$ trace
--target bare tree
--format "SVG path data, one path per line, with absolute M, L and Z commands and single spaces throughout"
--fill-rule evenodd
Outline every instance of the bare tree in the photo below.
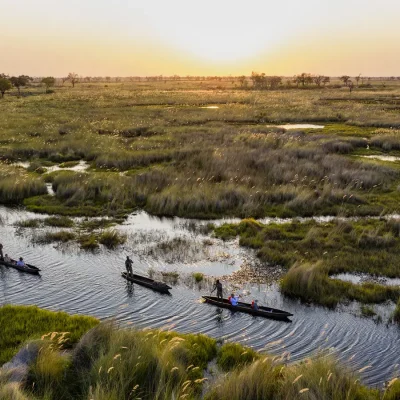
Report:
M 350 79 L 350 76 L 344 75 L 342 76 L 338 79 L 342 80 L 345 86 L 348 86 L 348 83 Z
M 357 83 L 357 87 L 359 87 L 359 82 L 361 78 L 361 72 L 359 75 L 355 77 L 355 79 Z
M 315 84 L 319 87 L 321 86 L 321 85 L 324 81 L 325 76 L 321 75 L 317 75 L 313 77 L 313 80 Z
M 79 79 L 78 74 L 73 72 L 71 73 L 69 73 L 67 78 L 71 83 L 74 88 L 75 84 L 76 83 L 80 80 Z
M 303 87 L 313 82 L 313 78 L 311 74 L 307 73 L 302 73 L 300 75 L 296 75 L 294 78 L 294 81 L 298 86 L 300 83 Z
M 244 76 L 240 76 L 239 75 L 238 80 L 240 84 L 241 88 L 247 88 L 248 84 L 246 76 L 242 75 Z
M 330 77 L 326 76 L 325 76 L 323 80 L 323 82 L 324 86 L 329 83 L 330 83 Z

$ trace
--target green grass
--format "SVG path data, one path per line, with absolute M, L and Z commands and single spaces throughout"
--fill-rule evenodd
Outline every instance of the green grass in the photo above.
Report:
M 15 225 L 18 227 L 25 228 L 37 228 L 41 226 L 42 220 L 40 219 L 33 218 L 31 219 L 24 220 L 20 221 L 17 221 Z
M 240 245 L 256 249 L 258 258 L 272 265 L 281 265 L 287 268 L 288 272 L 282 281 L 281 286 L 283 293 L 289 296 L 333 307 L 339 302 L 347 300 L 355 300 L 365 303 L 379 303 L 388 300 L 398 301 L 400 288 L 369 283 L 358 285 L 330 278 L 330 275 L 345 272 L 361 272 L 379 276 L 400 277 L 399 259 L 400 241 L 399 220 L 363 220 L 348 222 L 338 220 L 327 223 L 308 222 L 264 225 L 254 220 L 248 219 L 238 224 L 227 224 L 214 228 L 215 235 L 225 240 L 240 236 Z
M 395 310 L 393 316 L 394 321 L 400 324 L 400 299 L 399 299 Z
M 45 347 L 39 358 L 31 368 L 29 378 L 26 386 L 27 391 L 40 398 L 47 396 L 51 399 L 86 399 L 90 396 L 97 399 L 125 399 L 130 398 L 155 399 L 170 399 L 175 395 L 179 396 L 185 394 L 193 399 L 200 395 L 203 381 L 203 372 L 207 365 L 216 355 L 216 341 L 202 335 L 179 335 L 173 332 L 125 330 L 118 330 L 109 325 L 100 325 L 86 336 L 66 360 Z
M 65 86 L 55 89 L 54 93 L 45 95 L 35 88 L 30 88 L 35 95 L 18 98 L 9 95 L 0 103 L 1 121 L 0 159 L 6 161 L 32 161 L 31 174 L 9 165 L 1 167 L 26 178 L 20 179 L 0 178 L 0 202 L 13 204 L 23 202 L 31 211 L 72 216 L 125 215 L 139 207 L 157 215 L 208 218 L 227 216 L 247 217 L 313 215 L 378 215 L 382 212 L 396 210 L 399 199 L 400 169 L 391 163 L 379 164 L 349 156 L 370 151 L 394 154 L 400 147 L 399 135 L 400 117 L 392 109 L 400 92 L 398 82 L 389 82 L 387 87 L 359 88 L 351 97 L 340 88 L 304 90 L 284 87 L 280 90 L 255 92 L 223 83 L 219 90 L 203 90 L 218 87 L 214 83 L 186 82 L 161 84 L 150 82 L 145 85 L 125 82 L 121 84 L 99 85 L 81 85 L 73 90 Z M 76 165 L 79 159 L 91 163 L 91 169 L 83 173 L 68 171 L 40 175 L 41 168 L 55 162 L 68 166 Z M 297 122 L 320 122 L 326 125 L 322 130 L 301 129 L 286 131 L 271 125 Z M 52 181 L 56 196 L 47 196 L 43 181 Z M 219 109 L 201 109 L 206 104 L 217 104 Z M 16 108 L 21 118 L 13 118 Z M 386 95 L 389 85 L 393 96 Z
M 124 234 L 122 234 L 115 230 L 104 230 L 99 236 L 99 237 L 98 241 L 106 247 L 110 249 L 113 249 L 120 245 L 124 244 L 127 240 L 127 236 Z
M 140 399 L 146 400 L 199 399 L 213 400 L 294 399 L 371 400 L 398 399 L 400 394 L 399 380 L 388 378 L 388 384 L 381 390 L 368 388 L 360 384 L 357 374 L 331 357 L 323 354 L 294 363 L 287 363 L 287 355 L 277 356 L 262 355 L 238 344 L 228 343 L 218 348 L 215 340 L 202 335 L 180 334 L 171 331 L 119 329 L 110 323 L 98 325 L 84 336 L 70 353 L 59 352 L 64 344 L 61 335 L 43 338 L 38 358 L 30 367 L 27 382 L 20 388 L 0 380 L 0 399 L 31 400 L 82 400 L 90 398 L 101 400 Z M 216 362 L 218 367 L 211 382 L 204 386 L 204 371 L 211 362 Z
M 0 329 L 2 333 L 0 336 L 0 364 L 7 362 L 15 355 L 19 347 L 23 345 L 26 341 L 39 338 L 44 334 L 51 332 L 69 332 L 67 345 L 75 344 L 86 331 L 98 324 L 98 320 L 92 317 L 80 316 L 71 316 L 63 312 L 55 312 L 43 310 L 33 306 L 15 306 L 7 305 L 0 308 Z
M 196 272 L 192 274 L 193 277 L 196 283 L 200 283 L 204 278 L 204 274 L 202 273 Z
M 76 238 L 76 234 L 74 232 L 68 231 L 58 231 L 56 232 L 46 232 L 46 233 L 35 238 L 35 242 L 37 243 L 44 244 L 55 242 L 61 242 L 65 243 L 73 240 Z
M 48 226 L 56 227 L 60 227 L 69 228 L 74 226 L 75 224 L 73 220 L 67 217 L 49 217 L 45 219 L 44 220 L 44 224 Z
M 371 307 L 366 305 L 362 305 L 361 308 L 361 315 L 365 317 L 374 317 L 376 314 L 375 310 Z
M 80 236 L 79 235 L 78 241 L 82 249 L 91 251 L 95 250 L 99 248 L 98 240 L 97 239 L 97 235 L 93 234 L 85 234 Z
M 217 359 L 217 364 L 221 369 L 221 370 L 226 372 L 231 371 L 237 368 L 242 368 L 246 365 L 251 363 L 260 358 L 260 355 L 250 348 L 246 348 L 236 343 L 227 343 L 218 348 Z

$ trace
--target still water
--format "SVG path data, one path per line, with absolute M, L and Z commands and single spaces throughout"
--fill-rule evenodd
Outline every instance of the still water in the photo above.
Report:
M 178 271 L 184 276 L 196 272 L 203 272 L 210 275 L 226 275 L 238 269 L 242 263 L 254 261 L 254 253 L 239 247 L 237 241 L 225 243 L 200 233 L 193 233 L 193 222 L 182 219 L 163 219 L 153 218 L 143 212 L 130 216 L 126 222 L 115 228 L 128 234 L 127 245 L 116 251 L 101 249 L 95 253 L 82 251 L 77 246 L 33 245 L 31 239 L 45 229 L 21 229 L 14 226 L 15 221 L 40 216 L 25 211 L 0 207 L 0 240 L 3 244 L 5 252 L 15 257 L 22 255 L 25 260 L 41 268 L 42 272 L 40 278 L 0 266 L 0 304 L 33 304 L 47 309 L 93 315 L 101 319 L 114 318 L 122 324 L 130 326 L 172 329 L 182 332 L 199 332 L 218 338 L 235 341 L 251 346 L 258 350 L 280 355 L 286 352 L 292 360 L 299 360 L 327 348 L 356 370 L 370 366 L 362 372 L 363 382 L 375 386 L 389 379 L 397 372 L 400 361 L 400 328 L 395 325 L 380 323 L 356 315 L 357 305 L 352 304 L 334 311 L 319 307 L 307 306 L 282 297 L 276 285 L 246 284 L 236 289 L 245 295 L 244 300 L 258 299 L 259 303 L 286 310 L 294 314 L 291 324 L 270 320 L 220 309 L 200 302 L 201 295 L 209 293 L 209 285 L 200 286 L 181 282 L 171 290 L 172 296 L 165 296 L 136 285 L 130 286 L 119 274 L 124 268 L 124 258 L 129 254 L 133 259 L 136 272 L 146 274 L 150 268 L 160 271 Z M 166 251 L 162 244 L 179 238 L 179 251 Z M 389 307 L 380 307 L 383 315 L 389 316 Z

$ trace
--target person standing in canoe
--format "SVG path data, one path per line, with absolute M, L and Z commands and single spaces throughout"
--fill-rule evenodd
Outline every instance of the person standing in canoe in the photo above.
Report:
M 3 260 L 4 260 L 3 253 L 3 246 L 0 242 L 0 259 Z
M 133 270 L 132 268 L 133 262 L 129 257 L 128 255 L 125 262 L 125 266 L 127 271 L 128 276 L 132 276 L 133 274 Z
M 218 278 L 215 283 L 212 291 L 211 292 L 211 293 L 217 290 L 217 298 L 221 300 L 223 299 L 223 288 L 222 284 Z

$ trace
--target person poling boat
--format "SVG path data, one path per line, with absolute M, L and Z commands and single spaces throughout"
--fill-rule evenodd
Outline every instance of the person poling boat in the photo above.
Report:
M 217 279 L 214 285 L 214 287 L 211 292 L 212 294 L 216 289 L 217 291 L 217 298 L 222 300 L 223 298 L 223 288 L 222 284 L 219 279 Z
M 1 242 L 0 245 L 0 259 L 3 260 L 4 260 L 3 253 L 3 246 Z
M 128 255 L 125 262 L 125 266 L 127 271 L 128 276 L 133 276 L 133 270 L 132 268 L 133 262 L 129 257 Z

